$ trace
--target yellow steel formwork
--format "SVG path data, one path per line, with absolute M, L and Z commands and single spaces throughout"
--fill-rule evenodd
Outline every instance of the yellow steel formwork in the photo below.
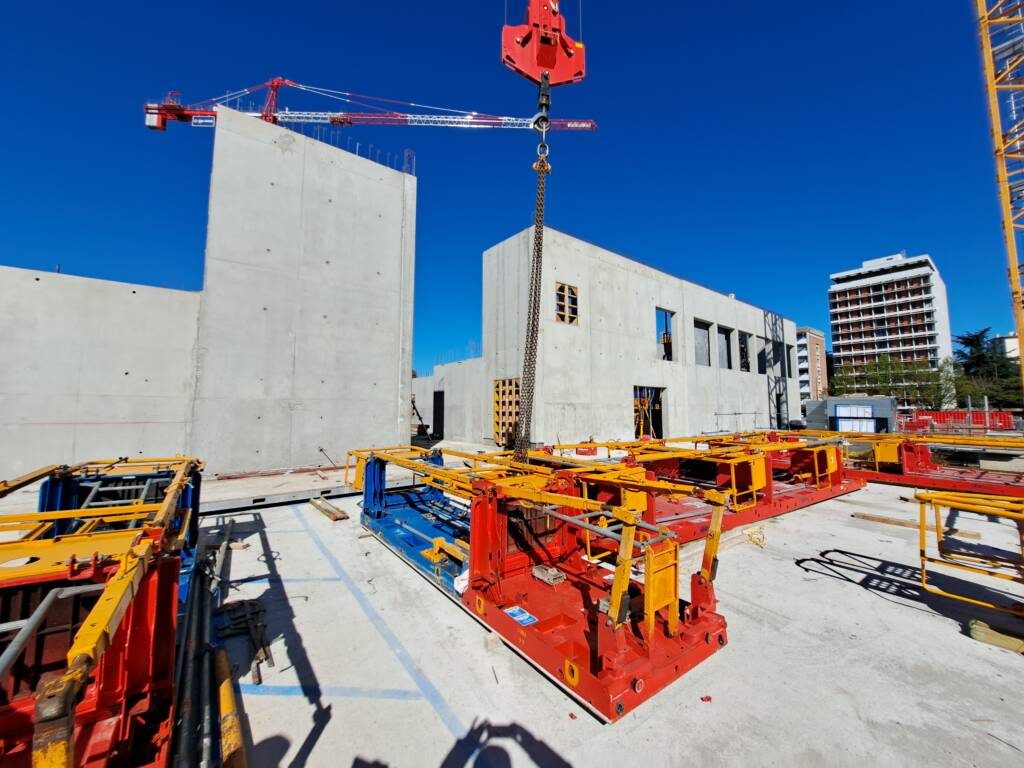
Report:
M 919 543 L 922 587 L 929 592 L 1024 617 L 1024 600 L 1008 595 L 1008 602 L 999 603 L 941 589 L 928 581 L 928 565 L 942 566 L 999 580 L 1024 584 L 1024 499 L 976 494 L 944 492 L 920 492 L 915 495 L 919 503 Z M 949 543 L 944 532 L 944 510 L 972 513 L 983 516 L 991 523 L 1008 522 L 1017 529 L 1017 552 L 1001 554 L 991 547 L 975 547 L 968 551 Z M 934 519 L 934 545 L 929 546 L 929 515 Z

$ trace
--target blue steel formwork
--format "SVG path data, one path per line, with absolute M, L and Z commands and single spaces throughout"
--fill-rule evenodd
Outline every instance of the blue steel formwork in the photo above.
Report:
M 439 538 L 455 547 L 457 540 L 468 543 L 470 535 L 470 512 L 468 508 L 445 495 L 441 490 L 425 485 L 417 485 L 387 491 L 385 482 L 388 463 L 371 455 L 366 462 L 364 473 L 364 495 L 361 518 L 362 525 L 427 578 L 456 600 L 460 597 L 453 582 L 462 569 L 458 562 L 444 556 L 436 562 L 426 554 L 434 551 L 434 541 Z M 435 466 L 444 466 L 441 452 L 434 451 L 423 460 Z
M 164 489 L 173 481 L 174 471 L 169 470 L 127 475 L 107 476 L 98 472 L 81 474 L 59 471 L 46 478 L 41 485 L 38 498 L 38 512 L 51 512 L 81 509 L 85 511 L 94 506 L 114 506 L 135 503 L 151 503 L 163 501 Z M 192 513 L 188 520 L 188 527 L 179 552 L 180 564 L 178 588 L 179 618 L 183 617 L 188 598 L 195 557 L 195 547 L 198 534 L 198 514 L 202 474 L 198 469 L 192 471 L 188 483 L 179 493 L 176 510 L 192 509 Z M 69 518 L 55 521 L 48 537 L 55 538 L 74 531 L 83 521 Z M 171 531 L 180 534 L 181 522 L 173 519 Z M 139 522 L 131 522 L 122 525 L 133 526 Z

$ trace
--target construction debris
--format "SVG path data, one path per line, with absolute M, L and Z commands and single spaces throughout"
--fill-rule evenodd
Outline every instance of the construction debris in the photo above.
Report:
M 269 642 L 266 635 L 266 625 L 263 620 L 265 609 L 260 600 L 255 599 L 227 602 L 216 613 L 224 620 L 216 629 L 217 638 L 222 639 L 238 636 L 245 636 L 249 640 L 251 655 L 250 673 L 254 684 L 262 684 L 260 664 L 265 663 L 270 667 L 274 667 L 274 661 Z
M 309 502 L 312 506 L 333 522 L 341 521 L 349 519 L 349 514 L 335 506 L 322 497 L 311 498 Z
M 914 529 L 918 529 L 920 524 L 916 521 L 908 520 L 893 517 L 860 512 L 851 513 L 851 517 L 865 521 Z M 981 540 L 981 534 L 973 531 L 966 531 L 950 528 L 943 528 L 944 535 L 954 536 L 965 539 L 976 540 Z M 930 525 L 926 527 L 929 532 L 936 532 L 935 526 Z

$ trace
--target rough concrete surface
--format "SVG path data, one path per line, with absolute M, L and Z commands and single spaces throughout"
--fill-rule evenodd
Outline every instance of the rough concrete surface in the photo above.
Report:
M 206 277 L 200 312 L 193 450 L 218 471 L 321 465 L 320 446 L 333 453 L 351 448 L 405 441 L 409 431 L 416 178 L 273 125 L 221 107 L 214 152 L 206 259 Z
M 634 435 L 633 386 L 664 387 L 662 415 L 665 435 L 682 436 L 714 431 L 739 431 L 768 427 L 768 377 L 757 372 L 757 354 L 764 347 L 765 325 L 763 309 L 647 266 L 551 228 L 546 229 L 533 434 L 536 441 L 548 443 L 598 439 L 632 439 Z M 495 379 L 520 377 L 532 230 L 525 230 L 484 251 L 483 321 L 484 387 L 489 393 Z M 575 325 L 555 320 L 555 286 L 560 282 L 578 289 L 579 319 Z M 787 380 L 789 418 L 800 417 L 799 385 L 795 375 L 795 323 L 784 319 L 784 344 L 790 347 L 791 375 Z M 663 360 L 657 332 L 656 312 L 659 307 L 675 313 L 672 322 L 673 360 Z M 710 323 L 710 365 L 698 365 L 694 348 L 694 321 Z M 720 366 L 717 329 L 727 329 L 731 367 Z M 749 334 L 750 371 L 740 370 L 739 333 Z M 491 416 L 490 400 L 485 398 L 485 427 Z
M 125 456 L 166 456 L 187 451 L 194 388 L 193 361 L 199 301 L 197 293 L 0 266 L 0 355 L 6 362 L 0 369 L 0 477 L 11 477 L 48 464 Z
M 909 489 L 877 486 L 766 522 L 766 547 L 744 543 L 722 553 L 717 585 L 721 611 L 729 623 L 729 645 L 616 724 L 602 725 L 377 541 L 360 537 L 357 499 L 338 502 L 354 519 L 333 524 L 307 504 L 235 516 L 235 535 L 251 547 L 231 551 L 231 598 L 262 596 L 267 609 L 276 667 L 264 669 L 264 685 L 253 686 L 241 646 L 231 645 L 233 662 L 240 665 L 242 698 L 254 766 L 673 765 L 904 765 L 1003 766 L 1020 762 L 1024 745 L 1019 689 L 1024 659 L 970 639 L 962 631 L 969 618 L 1007 622 L 980 609 L 922 593 L 916 582 L 916 530 L 851 519 L 856 510 L 911 519 L 916 509 L 900 499 Z M 210 535 L 221 521 L 210 518 L 203 525 Z
M 323 465 L 322 447 L 334 456 L 349 448 L 406 442 L 409 433 L 416 178 L 247 115 L 219 108 L 211 183 L 204 288 L 201 294 L 0 266 L 0 356 L 10 362 L 0 370 L 0 477 L 11 477 L 43 465 L 124 456 L 199 455 L 210 473 Z

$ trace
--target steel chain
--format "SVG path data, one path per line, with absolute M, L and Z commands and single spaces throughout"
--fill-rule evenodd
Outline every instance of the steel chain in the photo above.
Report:
M 539 324 L 545 209 L 546 177 L 552 171 L 547 159 L 547 146 L 543 139 L 538 149 L 538 158 L 533 167 L 537 173 L 537 191 L 535 213 L 533 247 L 529 285 L 527 326 L 524 347 L 524 360 L 520 385 L 519 412 L 513 457 L 516 462 L 526 462 L 530 448 Z

